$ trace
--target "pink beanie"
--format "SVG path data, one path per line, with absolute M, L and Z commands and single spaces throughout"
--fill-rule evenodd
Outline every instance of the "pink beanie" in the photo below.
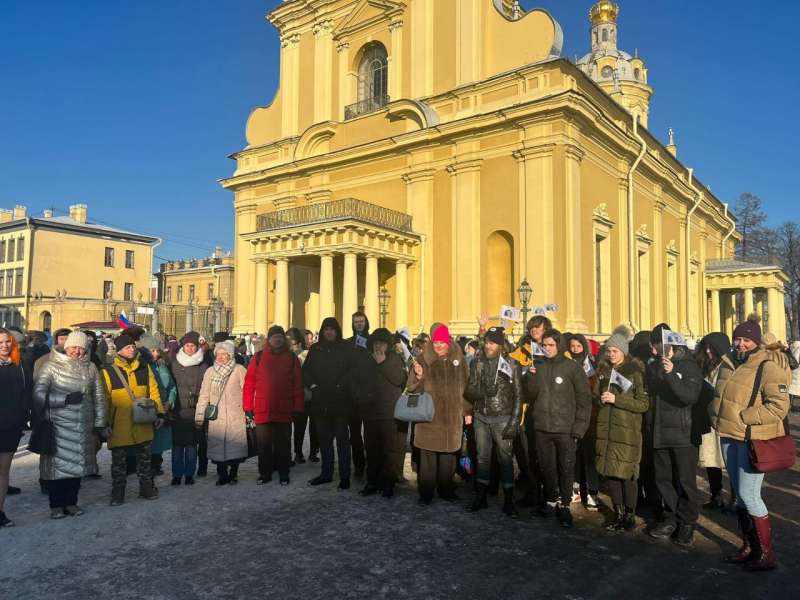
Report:
M 448 344 L 451 343 L 451 340 L 448 327 L 445 325 L 440 325 L 434 332 L 432 338 L 432 342 L 443 342 Z

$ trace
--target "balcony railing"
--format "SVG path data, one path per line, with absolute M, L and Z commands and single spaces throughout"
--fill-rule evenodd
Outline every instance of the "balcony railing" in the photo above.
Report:
M 378 111 L 389 104 L 389 95 L 382 95 L 384 96 L 370 97 L 345 107 L 344 119 L 349 120 L 362 115 Z
M 257 231 L 262 232 L 291 227 L 347 220 L 351 219 L 400 232 L 412 232 L 412 216 L 353 198 L 347 198 L 324 203 L 286 209 L 259 215 L 257 222 Z

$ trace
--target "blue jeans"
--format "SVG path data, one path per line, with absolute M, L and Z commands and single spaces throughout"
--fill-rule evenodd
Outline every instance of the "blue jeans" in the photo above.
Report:
M 721 442 L 723 457 L 731 482 L 731 486 L 737 493 L 737 506 L 745 508 L 752 517 L 765 517 L 768 513 L 767 508 L 761 497 L 761 490 L 764 474 L 754 470 L 749 458 L 747 442 L 721 437 Z
M 504 488 L 513 488 L 514 484 L 513 456 L 512 454 L 513 440 L 504 440 L 501 435 L 507 424 L 507 419 L 500 423 L 490 423 L 484 422 L 474 417 L 473 425 L 476 441 L 478 462 L 477 469 L 477 481 L 481 484 L 488 485 L 490 481 L 491 469 L 491 457 L 492 445 L 494 445 L 500 469 L 501 479 Z
M 173 446 L 172 451 L 171 463 L 172 465 L 172 475 L 174 478 L 187 477 L 194 477 L 197 466 L 198 453 L 196 444 L 189 446 Z

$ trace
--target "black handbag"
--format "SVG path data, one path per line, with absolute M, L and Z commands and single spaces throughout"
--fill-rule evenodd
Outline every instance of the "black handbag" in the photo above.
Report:
M 248 450 L 248 458 L 250 458 L 258 455 L 258 446 L 256 434 L 256 428 L 246 425 L 246 431 Z
M 53 424 L 44 414 L 34 424 L 33 429 L 28 444 L 28 449 L 30 452 L 46 456 L 54 455 L 56 451 L 55 434 Z M 49 416 L 49 407 L 47 410 L 47 416 Z

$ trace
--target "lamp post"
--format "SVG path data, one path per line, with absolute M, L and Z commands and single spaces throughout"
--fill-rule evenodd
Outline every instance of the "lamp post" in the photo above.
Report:
M 379 295 L 378 293 L 380 312 L 380 317 L 381 327 L 386 327 L 386 319 L 388 315 L 389 309 L 388 311 L 390 297 L 389 292 L 385 286 L 380 289 Z
M 526 278 L 521 283 L 517 291 L 522 307 L 521 311 L 523 316 L 523 328 L 526 327 L 527 321 L 527 316 L 530 311 L 528 307 L 533 291 Z

